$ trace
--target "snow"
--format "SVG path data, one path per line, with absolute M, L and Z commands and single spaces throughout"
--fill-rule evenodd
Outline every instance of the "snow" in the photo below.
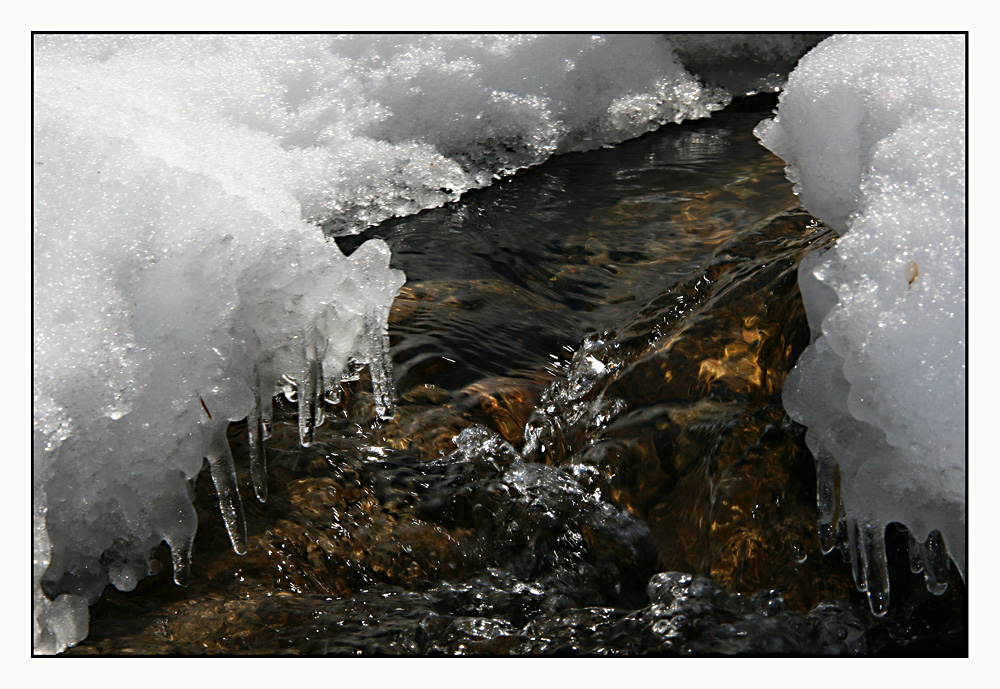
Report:
M 966 338 L 965 36 L 958 35 L 859 35 L 830 37 L 806 55 L 790 75 L 774 119 L 763 122 L 756 131 L 763 144 L 788 162 L 787 173 L 806 208 L 841 235 L 834 247 L 803 262 L 798 275 L 814 339 L 789 377 L 783 395 L 788 414 L 808 427 L 806 440 L 820 467 L 821 534 L 829 550 L 835 537 L 837 504 L 831 499 L 834 462 L 840 470 L 840 494 L 859 587 L 868 590 L 873 610 L 884 614 L 888 598 L 883 535 L 887 523 L 904 523 L 925 560 L 937 558 L 941 536 L 960 573 L 965 570 Z M 923 567 L 930 588 L 942 590 L 933 567 Z

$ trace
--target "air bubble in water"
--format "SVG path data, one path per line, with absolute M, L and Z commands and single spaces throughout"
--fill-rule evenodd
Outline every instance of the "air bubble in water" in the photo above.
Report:
M 324 399 L 325 403 L 334 406 L 338 405 L 341 400 L 341 390 L 340 385 L 335 382 L 324 392 Z
M 293 404 L 297 402 L 298 394 L 297 396 L 298 383 L 296 379 L 286 374 L 282 375 L 281 383 L 282 393 L 287 401 Z

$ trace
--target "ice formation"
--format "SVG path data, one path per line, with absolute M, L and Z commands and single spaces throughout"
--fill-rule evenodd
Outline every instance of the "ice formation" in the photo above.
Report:
M 817 462 L 821 546 L 828 552 L 845 538 L 859 588 L 867 591 L 873 612 L 885 614 L 889 596 L 884 539 L 885 525 L 898 521 L 909 528 L 912 571 L 923 572 L 932 593 L 945 590 L 949 554 L 964 577 L 966 482 L 966 338 L 965 39 L 962 35 L 851 35 L 830 37 L 805 56 L 789 77 L 774 119 L 762 122 L 756 132 L 764 145 L 788 162 L 787 172 L 806 208 L 841 235 L 833 247 L 802 262 L 799 279 L 814 339 L 789 377 L 783 395 L 788 414 L 808 427 L 806 440 Z
M 34 38 L 34 323 L 33 402 L 34 650 L 57 653 L 86 635 L 88 607 L 108 583 L 128 591 L 149 571 L 148 554 L 164 539 L 171 547 L 176 581 L 186 580 L 196 524 L 189 488 L 206 458 L 234 549 L 242 552 L 247 538 L 226 433 L 228 422 L 247 419 L 253 482 L 258 499 L 267 498 L 264 447 L 272 395 L 286 386 L 299 405 L 301 440 L 307 444 L 340 375 L 362 361 L 371 365 L 379 414 L 390 417 L 393 394 L 385 331 L 388 309 L 404 278 L 390 267 L 387 246 L 373 239 L 345 258 L 326 234 L 357 232 L 388 217 L 431 208 L 557 152 L 598 147 L 637 136 L 664 123 L 708 115 L 729 101 L 728 91 L 703 85 L 681 66 L 664 35 L 323 36 L 319 35 L 38 35 Z

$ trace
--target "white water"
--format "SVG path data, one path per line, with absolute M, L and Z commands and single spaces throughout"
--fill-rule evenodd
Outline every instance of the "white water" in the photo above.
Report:
M 940 594 L 946 585 L 946 552 L 965 575 L 966 337 L 965 41 L 963 36 L 867 36 L 833 36 L 812 50 L 789 77 L 774 120 L 762 123 L 756 130 L 764 145 L 786 160 L 788 174 L 807 209 L 842 235 L 833 248 L 804 260 L 798 277 L 815 339 L 787 380 L 783 395 L 788 414 L 808 427 L 806 440 L 818 463 L 821 536 L 825 550 L 833 549 L 840 521 L 846 529 L 858 587 L 868 592 L 873 611 L 884 615 L 889 600 L 883 530 L 893 520 L 909 527 L 914 572 L 923 571 L 930 589 Z M 834 492 L 834 463 L 840 472 L 839 497 Z

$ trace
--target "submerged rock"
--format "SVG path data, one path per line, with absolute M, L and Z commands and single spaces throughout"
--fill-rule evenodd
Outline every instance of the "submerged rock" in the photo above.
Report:
M 783 591 L 791 605 L 804 610 L 824 599 L 845 595 L 850 589 L 846 580 L 816 572 L 807 558 L 819 559 L 814 526 L 815 479 L 808 456 L 803 456 L 799 429 L 786 420 L 778 397 L 784 377 L 810 338 L 795 279 L 797 263 L 806 252 L 830 239 L 831 234 L 807 215 L 794 209 L 731 236 L 689 280 L 662 294 L 614 329 L 590 336 L 578 352 L 567 377 L 547 390 L 528 425 L 527 458 L 589 472 L 600 491 L 650 524 L 662 568 L 710 573 L 731 592 L 751 593 L 766 587 Z

